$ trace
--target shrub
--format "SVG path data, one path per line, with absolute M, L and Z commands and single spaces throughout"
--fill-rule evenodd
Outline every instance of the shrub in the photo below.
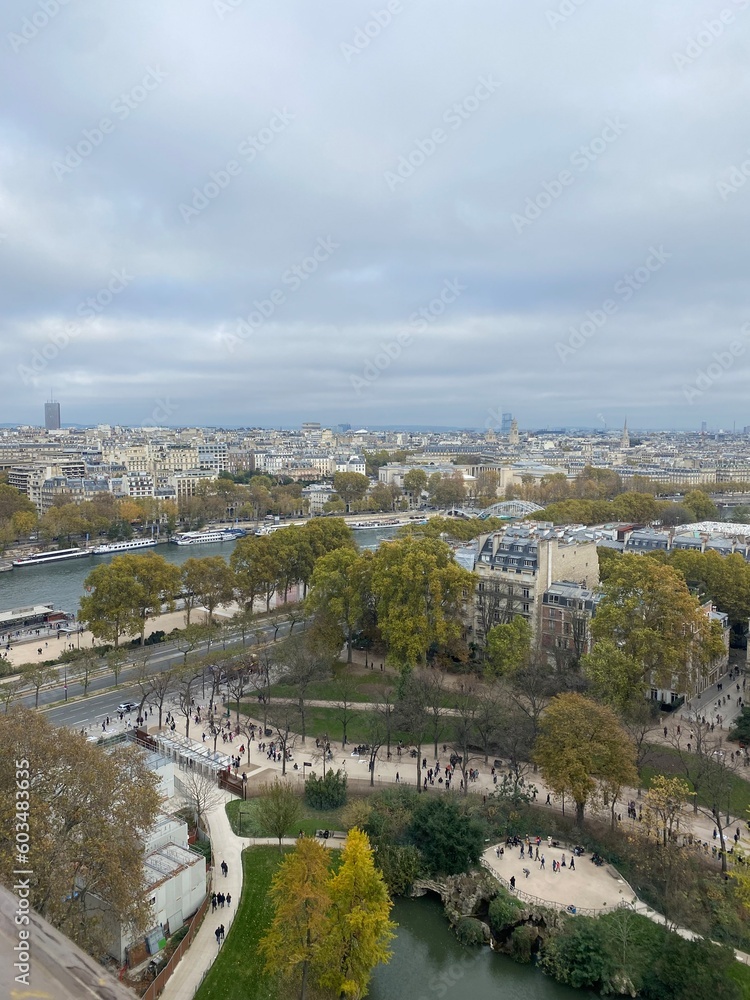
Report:
M 577 916 L 567 921 L 547 942 L 540 961 L 541 967 L 558 981 L 576 988 L 582 988 L 602 986 L 610 982 L 615 972 L 615 966 L 609 951 L 605 924 L 591 917 Z
M 521 905 L 518 899 L 512 896 L 502 888 L 496 897 L 490 902 L 488 915 L 490 927 L 494 935 L 498 937 L 518 920 L 518 915 L 521 909 Z
M 318 778 L 314 773 L 310 773 L 305 784 L 305 790 L 304 795 L 306 804 L 316 810 L 330 810 L 345 805 L 347 798 L 347 776 L 345 772 L 340 770 L 328 770 L 324 778 Z
M 466 946 L 473 947 L 483 945 L 485 941 L 485 925 L 478 919 L 471 917 L 462 917 L 456 926 L 456 934 L 460 942 Z
M 468 870 L 479 862 L 483 846 L 482 828 L 450 799 L 442 798 L 423 797 L 416 807 L 409 829 L 410 840 L 420 849 L 428 870 L 432 874 L 457 874 Z
M 515 927 L 511 935 L 511 953 L 514 960 L 519 963 L 523 964 L 527 964 L 531 962 L 533 948 L 538 936 L 538 932 L 534 927 L 526 925 L 520 925 Z
M 383 844 L 378 846 L 377 859 L 377 864 L 382 872 L 390 894 L 395 895 L 406 895 L 422 869 L 422 858 L 418 849 L 412 845 L 399 845 Z

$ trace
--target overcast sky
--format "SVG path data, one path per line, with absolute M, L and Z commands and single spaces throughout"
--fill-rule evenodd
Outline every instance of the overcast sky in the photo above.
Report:
M 524 427 L 575 425 L 685 428 L 749 425 L 750 313 L 748 295 L 750 0 L 689 4 L 681 0 L 432 0 L 135 0 L 107 4 L 78 0 L 14 0 L 1 6 L 0 155 L 0 422 L 38 422 L 50 390 L 62 403 L 63 421 L 292 426 L 300 422 L 492 426 L 509 409 Z

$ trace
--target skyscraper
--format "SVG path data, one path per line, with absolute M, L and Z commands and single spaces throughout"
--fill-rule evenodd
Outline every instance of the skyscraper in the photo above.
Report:
M 61 425 L 60 412 L 60 403 L 52 400 L 45 403 L 45 426 L 46 430 L 55 430 L 60 429 Z
M 506 436 L 510 433 L 513 416 L 512 413 L 506 412 L 502 414 L 500 433 L 504 436 Z

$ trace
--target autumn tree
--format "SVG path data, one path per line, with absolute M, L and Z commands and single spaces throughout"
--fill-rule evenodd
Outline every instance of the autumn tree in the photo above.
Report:
M 378 625 L 388 647 L 388 653 L 392 660 L 401 665 L 426 665 L 431 646 L 445 646 L 462 637 L 461 611 L 464 602 L 471 599 L 475 584 L 474 575 L 456 563 L 449 545 L 436 539 L 408 537 L 383 543 L 373 556 L 372 589 L 377 609 Z
M 388 962 L 391 956 L 389 945 L 394 936 L 395 925 L 388 919 L 392 906 L 381 872 L 375 866 L 374 855 L 367 835 L 356 827 L 349 831 L 343 847 L 340 866 L 327 882 L 330 902 L 324 931 L 315 964 L 320 984 L 338 996 L 356 999 L 364 996 L 373 969 L 376 965 Z
M 323 845 L 313 838 L 304 837 L 299 839 L 294 850 L 283 859 L 271 882 L 270 897 L 274 915 L 269 928 L 260 942 L 260 951 L 264 958 L 267 972 L 272 975 L 279 975 L 292 986 L 299 982 L 299 1000 L 306 1000 L 309 972 L 317 957 L 325 931 L 330 901 L 328 882 L 328 853 Z
M 95 637 L 118 648 L 121 636 L 135 634 L 139 631 L 140 621 L 138 610 L 139 593 L 137 584 L 116 557 L 110 564 L 102 564 L 91 571 L 84 580 L 84 592 L 79 601 L 78 620 L 84 623 Z
M 570 794 L 576 805 L 576 823 L 582 826 L 586 804 L 603 784 L 619 786 L 637 781 L 634 746 L 612 710 L 576 693 L 567 693 L 554 697 L 542 719 L 534 750 L 534 757 L 547 784 L 556 794 Z
M 506 624 L 496 625 L 489 630 L 486 640 L 487 648 L 487 663 L 485 667 L 485 674 L 491 677 L 512 676 L 528 662 L 531 653 L 532 631 L 528 621 L 520 615 L 516 615 Z
M 228 603 L 232 599 L 235 581 L 234 574 L 222 556 L 211 556 L 204 558 L 190 558 L 182 565 L 181 574 L 185 599 L 186 623 L 190 625 L 190 612 L 195 605 L 203 606 L 208 613 L 208 625 L 212 624 L 214 612 L 217 606 Z
M 645 693 L 645 681 L 641 663 L 625 652 L 610 639 L 603 639 L 595 645 L 592 652 L 583 656 L 581 662 L 582 671 L 590 683 L 591 694 L 602 703 L 608 705 L 620 714 L 633 705 L 643 700 Z
M 33 689 L 35 696 L 35 708 L 38 708 L 40 691 L 45 686 L 52 683 L 58 679 L 57 671 L 53 668 L 42 664 L 36 664 L 21 669 L 21 678 L 24 683 L 28 683 Z
M 345 642 L 347 649 L 347 662 L 352 663 L 352 640 L 363 616 L 366 587 L 366 566 L 371 562 L 351 548 L 338 548 L 317 560 L 312 576 L 309 593 L 305 604 L 310 614 L 330 622 L 337 627 L 341 635 L 338 648 Z
M 142 872 L 145 839 L 156 818 L 160 802 L 155 778 L 137 747 L 124 745 L 107 754 L 72 729 L 53 727 L 41 714 L 18 707 L 0 717 L 0 743 L 13 751 L 0 755 L 0 881 L 11 887 L 16 880 L 18 867 L 29 868 L 29 903 L 33 909 L 97 959 L 107 951 L 112 919 L 144 933 L 153 918 L 143 889 Z M 28 833 L 28 865 L 19 865 L 17 831 Z M 19 796 L 19 790 L 29 793 L 27 801 Z
M 684 779 L 657 774 L 652 779 L 643 801 L 643 822 L 646 829 L 654 831 L 657 838 L 665 847 L 676 838 L 686 803 L 691 795 L 691 788 Z M 687 828 L 683 821 L 683 832 L 687 832 Z
M 256 801 L 256 817 L 260 828 L 266 836 L 277 838 L 281 851 L 282 840 L 296 824 L 299 818 L 301 810 L 300 796 L 296 793 L 289 782 L 275 778 L 273 782 L 264 783 L 260 788 L 261 796 Z
M 370 485 L 368 477 L 359 473 L 351 472 L 339 472 L 334 474 L 333 481 L 333 487 L 336 493 L 344 504 L 347 510 L 353 502 L 358 501 L 363 499 Z
M 679 691 L 689 690 L 701 668 L 723 653 L 723 643 L 712 623 L 702 611 L 696 598 L 690 593 L 683 577 L 671 566 L 661 564 L 654 559 L 627 554 L 615 564 L 603 588 L 603 596 L 591 625 L 592 633 L 597 641 L 607 640 L 632 662 L 640 664 L 644 681 L 660 687 L 672 688 L 676 676 Z

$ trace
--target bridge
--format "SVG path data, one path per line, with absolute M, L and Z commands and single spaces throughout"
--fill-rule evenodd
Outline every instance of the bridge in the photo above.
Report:
M 536 513 L 543 510 L 543 507 L 533 502 L 520 500 L 512 500 L 496 503 L 481 511 L 478 516 L 482 519 L 486 519 L 490 517 L 511 518 L 523 517 L 527 515 Z

